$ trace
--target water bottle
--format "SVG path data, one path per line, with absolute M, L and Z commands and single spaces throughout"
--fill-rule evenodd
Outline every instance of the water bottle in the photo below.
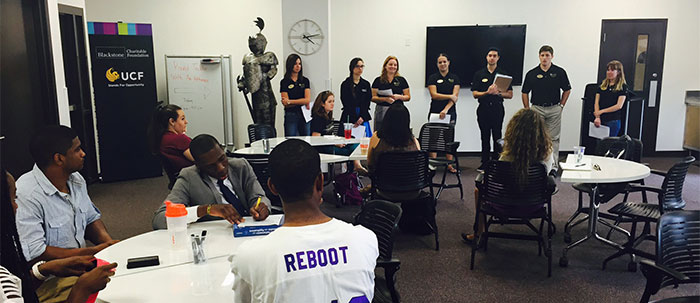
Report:
M 170 201 L 166 201 L 166 212 L 165 214 L 171 249 L 179 250 L 187 248 L 189 241 L 187 234 L 187 211 L 184 204 L 173 203 Z

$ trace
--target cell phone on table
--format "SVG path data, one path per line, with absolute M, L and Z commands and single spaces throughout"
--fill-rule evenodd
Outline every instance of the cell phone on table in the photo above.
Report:
M 127 261 L 127 269 L 137 268 L 142 267 L 155 266 L 160 265 L 159 261 L 159 257 L 157 255 L 153 256 L 149 256 L 133 258 L 129 258 Z

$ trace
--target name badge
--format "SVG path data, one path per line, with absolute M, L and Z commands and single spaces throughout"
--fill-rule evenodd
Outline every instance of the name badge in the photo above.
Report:
M 488 82 L 488 78 L 483 78 L 481 81 L 484 83 Z
M 542 79 L 544 76 L 541 74 L 539 74 L 536 76 L 538 79 Z
M 436 82 L 439 84 L 444 82 L 443 79 L 438 79 Z
M 367 92 L 367 89 L 361 89 L 362 92 Z
M 291 84 L 287 87 L 290 89 L 294 88 L 294 84 Z

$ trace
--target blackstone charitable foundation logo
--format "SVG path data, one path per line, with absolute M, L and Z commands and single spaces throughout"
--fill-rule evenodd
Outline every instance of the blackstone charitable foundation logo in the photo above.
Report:
M 115 71 L 114 68 L 110 68 L 106 70 L 105 77 L 110 83 L 107 84 L 108 87 L 141 87 L 146 86 L 141 82 L 144 76 L 144 72 L 140 71 Z M 117 83 L 114 82 L 118 80 L 122 80 Z

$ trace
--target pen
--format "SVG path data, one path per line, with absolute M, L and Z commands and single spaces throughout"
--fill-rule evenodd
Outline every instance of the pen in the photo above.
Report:
M 261 201 L 261 196 L 259 196 L 257 200 L 257 202 L 255 206 L 256 210 L 257 209 Z

